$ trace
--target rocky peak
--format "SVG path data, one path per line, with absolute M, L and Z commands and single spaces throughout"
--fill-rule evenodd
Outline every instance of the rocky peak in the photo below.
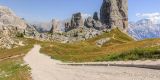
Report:
M 100 18 L 102 23 L 107 25 L 111 27 L 108 28 L 113 28 L 117 27 L 121 29 L 122 30 L 126 30 L 128 26 L 128 0 L 103 0 L 103 1 L 100 11 Z
M 15 15 L 10 8 L 4 6 L 0 6 L 0 16 L 5 15 L 3 14 Z
M 51 23 L 52 23 L 52 26 L 50 32 L 53 33 L 60 33 L 61 32 L 61 28 L 60 21 L 55 19 L 53 19 Z
M 93 15 L 93 19 L 95 20 L 99 20 L 98 13 L 99 12 L 95 12 Z
M 71 23 L 71 26 L 76 28 L 77 27 L 82 27 L 83 25 L 83 21 L 82 14 L 79 12 L 72 15 Z
M 27 26 L 24 20 L 16 16 L 11 9 L 8 8 L 3 6 L 0 6 L 0 25 L 1 23 L 0 27 L 1 26 L 14 27 L 18 29 L 25 29 Z
M 18 38 L 17 40 L 16 37 L 21 37 L 23 36 L 23 32 L 24 32 L 27 26 L 27 25 L 23 19 L 18 17 L 18 16 L 15 15 L 13 11 L 9 8 L 8 7 L 0 6 L 0 47 L 3 48 L 11 48 L 15 47 L 19 45 L 18 43 L 21 42 Z
M 70 22 L 65 22 L 65 30 L 66 32 L 79 27 L 83 27 L 84 26 L 84 22 L 82 16 L 83 15 L 79 12 L 74 14 L 73 14 L 71 19 Z

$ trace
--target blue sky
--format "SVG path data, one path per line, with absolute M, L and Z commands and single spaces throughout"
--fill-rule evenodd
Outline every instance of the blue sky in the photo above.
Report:
M 59 20 L 65 19 L 71 17 L 72 14 L 76 12 L 80 12 L 92 15 L 95 11 L 99 11 L 103 0 L 0 0 L 0 5 L 2 5 L 10 7 L 18 16 L 23 17 L 27 20 L 30 21 L 48 21 L 52 19 L 52 18 L 61 19 Z M 136 21 L 142 18 L 150 18 L 160 20 L 160 0 L 128 0 L 129 10 L 129 21 Z
M 160 0 L 129 0 L 129 4 L 128 2 L 129 8 L 129 12 L 128 10 L 129 14 L 129 21 L 136 21 L 143 18 L 147 18 L 155 20 L 160 20 Z
M 23 17 L 27 20 L 32 21 L 48 21 L 52 19 L 52 18 L 61 19 L 59 20 L 65 19 L 71 17 L 72 14 L 76 12 L 81 12 L 83 13 L 92 15 L 95 11 L 99 11 L 100 7 L 102 3 L 102 0 L 0 0 L 0 5 L 7 6 L 13 10 L 18 16 Z

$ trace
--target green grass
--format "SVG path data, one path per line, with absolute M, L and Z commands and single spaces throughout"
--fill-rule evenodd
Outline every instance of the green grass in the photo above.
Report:
M 0 61 L 0 80 L 31 80 L 29 71 L 29 67 L 26 65 L 21 65 L 24 64 L 22 57 L 24 56 L 20 56 L 20 57 L 13 58 L 11 59 L 7 59 Z M 37 41 L 30 39 L 22 39 L 27 45 L 24 46 L 11 49 L 1 49 L 0 52 L 0 59 L 8 58 L 13 56 L 18 55 L 25 54 L 30 51 L 33 46 L 33 43 L 34 45 Z
M 96 41 L 103 38 L 111 38 L 110 43 L 122 43 L 126 42 L 135 41 L 133 39 L 126 34 L 122 32 L 118 29 L 116 29 L 118 28 L 114 29 L 110 32 L 103 33 L 103 34 L 94 38 L 93 38 L 86 40 L 88 42 L 86 43 L 95 44 L 95 40 Z
M 133 41 L 125 43 L 119 44 L 114 44 L 106 46 L 104 46 L 101 48 L 98 47 L 94 45 L 90 45 L 90 44 L 84 42 L 84 43 L 66 44 L 57 43 L 53 43 L 47 42 L 49 43 L 43 43 L 42 46 L 41 52 L 44 53 L 45 53 L 55 59 L 61 60 L 66 62 L 66 61 L 76 62 L 80 62 L 95 61 L 99 61 L 116 60 L 127 60 L 144 59 L 155 59 L 160 58 L 159 56 L 156 58 L 152 56 L 155 56 L 154 53 L 155 52 L 160 49 L 159 45 L 155 44 L 158 43 L 160 43 L 160 39 L 146 39 L 148 40 L 138 41 Z M 141 57 L 141 55 L 137 57 L 132 59 L 127 57 L 130 55 L 134 57 L 135 57 L 136 52 L 138 54 L 143 54 Z M 121 57 L 121 59 L 119 59 L 119 56 L 124 55 L 122 54 L 126 53 L 125 57 Z M 109 59 L 107 58 L 112 58 L 110 57 L 114 56 L 112 57 L 116 59 Z M 145 56 L 150 56 L 150 58 Z M 151 47 L 154 46 L 156 47 Z M 159 55 L 160 55 L 160 54 L 156 54 Z
M 142 48 L 136 48 L 132 50 L 127 51 L 119 53 L 114 53 L 101 57 L 97 58 L 97 61 L 121 61 L 136 60 L 149 60 L 147 59 L 153 60 L 160 59 L 160 46 L 156 46 L 158 47 L 154 47 Z
M 33 46 L 34 43 L 36 43 L 28 39 L 23 39 L 26 44 L 25 46 L 17 47 L 18 48 L 6 49 L 0 49 L 0 59 L 1 59 L 13 56 L 17 55 L 26 54 Z
M 22 58 L 14 58 L 16 59 L 11 59 L 5 60 L 0 62 L 0 80 L 31 80 L 30 73 L 29 72 L 30 68 L 26 65 L 23 64 L 23 62 Z

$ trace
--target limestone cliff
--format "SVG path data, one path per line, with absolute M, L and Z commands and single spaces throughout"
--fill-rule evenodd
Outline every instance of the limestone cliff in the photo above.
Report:
M 117 27 L 121 29 L 122 30 L 126 30 L 128 26 L 128 0 L 103 0 L 103 1 L 100 11 L 100 18 L 102 23 L 110 26 L 109 27 L 109 28 L 113 28 Z

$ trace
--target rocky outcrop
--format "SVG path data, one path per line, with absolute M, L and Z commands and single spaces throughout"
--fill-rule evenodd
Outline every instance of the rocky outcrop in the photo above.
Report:
M 72 15 L 71 24 L 71 26 L 76 28 L 79 27 L 83 27 L 83 20 L 82 15 L 79 11 L 79 13 L 76 13 Z
M 84 22 L 84 26 L 86 26 L 88 28 L 93 28 L 97 30 L 101 30 L 105 29 L 106 25 L 105 26 L 104 28 L 104 24 L 103 26 L 100 20 L 99 21 L 98 13 L 96 11 L 93 15 L 93 17 L 88 17 Z
M 13 12 L 13 10 L 12 12 L 9 8 L 2 6 L 0 6 L 0 26 L 14 27 L 18 29 L 25 29 L 27 26 L 25 22 L 22 18 L 17 17 Z
M 84 26 L 84 22 L 82 16 L 83 15 L 79 12 L 74 14 L 73 13 L 71 20 L 67 22 L 65 22 L 65 32 L 66 32 L 79 27 L 83 27 Z
M 101 47 L 106 43 L 111 40 L 109 39 L 111 38 L 103 38 L 101 39 L 96 41 L 96 45 L 99 47 Z
M 59 21 L 55 19 L 53 19 L 52 22 L 52 26 L 50 32 L 51 33 L 60 33 L 61 31 L 60 21 Z
M 65 32 L 66 32 L 73 29 L 75 28 L 73 26 L 72 28 L 70 22 L 65 22 Z
M 98 13 L 99 12 L 95 12 L 93 16 L 93 19 L 97 21 L 99 20 Z
M 108 28 L 113 28 L 117 27 L 121 29 L 122 30 L 126 30 L 128 26 L 128 0 L 103 0 L 103 3 L 101 7 L 100 14 L 100 18 L 102 23 L 107 25 L 111 27 Z
M 17 37 L 23 37 L 23 33 L 27 26 L 24 20 L 16 16 L 13 12 L 13 10 L 12 12 L 9 8 L 2 6 L 0 6 L 0 48 L 9 48 L 9 49 L 13 47 L 15 47 L 19 45 L 19 42 L 22 42 L 19 40 L 15 38 Z
M 98 20 L 93 19 L 92 17 L 89 17 L 85 20 L 84 25 L 85 26 L 88 28 L 93 28 L 99 30 L 105 29 L 104 28 L 100 21 Z

